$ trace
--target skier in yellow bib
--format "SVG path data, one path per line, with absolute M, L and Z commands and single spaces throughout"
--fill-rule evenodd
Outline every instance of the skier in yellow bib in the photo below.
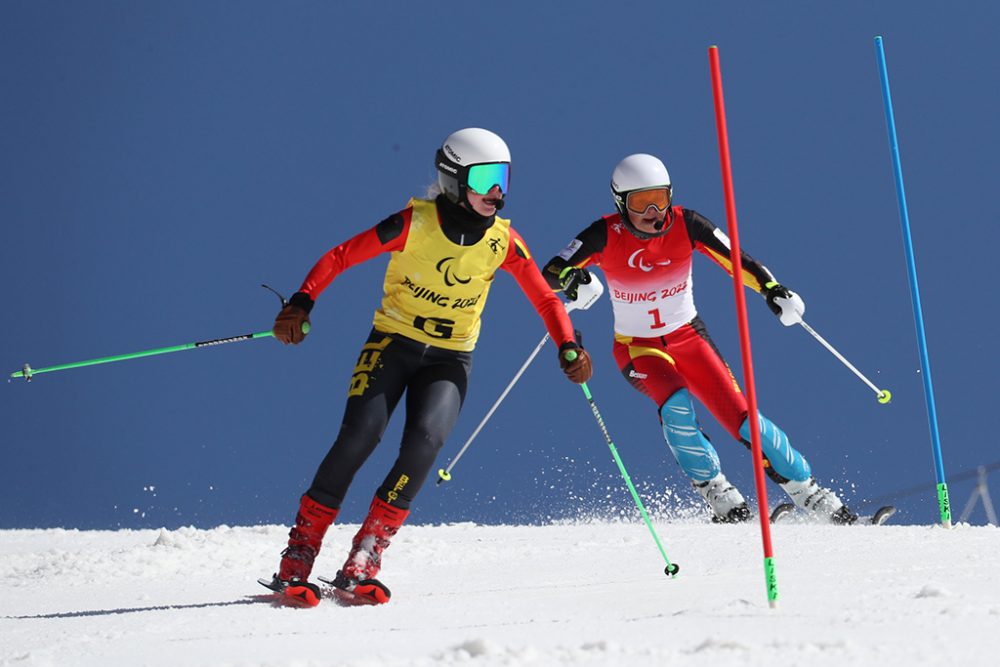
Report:
M 329 251 L 319 260 L 275 320 L 274 335 L 284 343 L 298 344 L 317 296 L 346 268 L 386 252 L 392 253 L 385 277 L 383 298 L 352 376 L 340 432 L 302 499 L 279 570 L 268 585 L 292 603 L 311 606 L 319 603 L 319 587 L 307 581 L 324 535 L 336 517 L 354 475 L 379 442 L 396 405 L 406 392 L 406 419 L 399 456 L 375 495 L 368 515 L 354 539 L 349 556 L 334 582 L 336 593 L 343 603 L 385 603 L 390 591 L 375 578 L 380 569 L 382 553 L 409 513 L 410 504 L 433 466 L 434 459 L 457 420 L 464 399 L 483 310 L 497 269 L 510 271 L 543 320 L 554 342 L 559 346 L 561 367 L 572 382 L 585 383 L 591 376 L 590 356 L 575 342 L 572 326 L 563 305 L 546 284 L 520 235 L 497 213 L 504 205 L 510 179 L 510 152 L 500 136 L 481 128 L 469 128 L 450 134 L 436 154 L 439 194 L 432 199 L 412 199 L 404 209 Z M 575 361 L 566 361 L 563 352 L 576 350 Z

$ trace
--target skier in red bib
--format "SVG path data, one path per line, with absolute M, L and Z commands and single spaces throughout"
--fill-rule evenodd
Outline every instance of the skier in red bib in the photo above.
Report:
M 341 602 L 383 603 L 389 600 L 389 590 L 376 579 L 384 551 L 408 515 L 411 503 L 427 476 L 437 454 L 457 420 L 465 395 L 483 309 L 497 269 L 509 271 L 542 318 L 559 351 L 560 365 L 571 382 L 585 383 L 591 376 L 589 355 L 574 341 L 574 331 L 562 303 L 548 287 L 519 234 L 497 213 L 504 205 L 510 177 L 510 152 L 500 136 L 481 128 L 469 128 L 450 134 L 436 154 L 439 192 L 435 198 L 411 200 L 407 207 L 324 254 L 276 318 L 273 335 L 284 343 L 300 344 L 315 300 L 343 270 L 383 253 L 392 253 L 384 280 L 384 295 L 350 381 L 347 402 L 339 434 L 303 497 L 276 575 L 262 584 L 282 593 L 291 604 L 318 605 L 321 590 L 308 579 L 326 531 L 336 517 L 354 475 L 378 444 L 394 409 L 406 393 L 406 419 L 398 459 L 377 491 L 345 563 L 332 583 Z
M 542 269 L 552 289 L 561 290 L 572 300 L 579 286 L 592 280 L 586 267 L 600 267 L 604 272 L 614 313 L 614 356 L 626 380 L 656 403 L 666 443 L 685 474 L 710 507 L 716 522 L 743 522 L 752 516 L 743 496 L 723 475 L 717 452 L 702 431 L 696 417 L 692 399 L 697 397 L 735 439 L 750 447 L 748 404 L 733 374 L 715 346 L 697 312 L 693 295 L 692 256 L 695 249 L 732 274 L 729 240 L 721 230 L 697 212 L 673 204 L 671 180 L 663 163 L 653 155 L 633 154 L 618 163 L 612 175 L 611 189 L 618 212 L 593 222 Z M 796 506 L 833 523 L 853 523 L 857 518 L 831 490 L 818 485 L 804 456 L 792 447 L 784 431 L 760 414 L 760 432 L 767 474 L 788 494 Z M 741 253 L 744 284 L 764 296 L 768 305 L 787 327 L 800 321 L 805 305 L 800 297 L 776 281 L 768 269 L 745 253 Z

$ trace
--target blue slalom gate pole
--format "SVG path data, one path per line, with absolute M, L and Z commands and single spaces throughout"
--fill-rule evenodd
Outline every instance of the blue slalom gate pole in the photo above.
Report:
M 942 455 L 933 387 L 914 256 L 895 122 L 882 37 L 877 35 L 874 39 L 878 64 L 896 186 L 912 302 L 929 420 L 936 475 L 938 501 L 942 527 L 951 528 L 951 513 Z

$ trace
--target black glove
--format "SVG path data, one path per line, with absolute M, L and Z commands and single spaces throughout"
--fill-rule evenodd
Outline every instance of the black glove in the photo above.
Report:
M 589 272 L 584 269 L 575 267 L 568 267 L 560 273 L 559 278 L 561 289 L 569 300 L 574 301 L 578 298 L 578 286 L 582 284 L 589 284 L 592 278 Z
M 764 295 L 768 306 L 775 315 L 781 316 L 782 312 L 782 307 L 775 302 L 776 298 L 781 297 L 787 299 L 792 298 L 792 292 L 787 288 L 780 284 L 781 283 L 769 283 L 764 292 Z
M 296 292 L 279 313 L 276 318 L 273 330 L 274 337 L 285 344 L 298 344 L 303 341 L 310 327 L 309 322 L 309 314 L 314 304 L 313 299 L 303 292 Z

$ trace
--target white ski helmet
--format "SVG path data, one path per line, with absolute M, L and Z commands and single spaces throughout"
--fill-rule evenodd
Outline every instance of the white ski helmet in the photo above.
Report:
M 446 138 L 436 155 L 436 165 L 439 185 L 443 193 L 454 203 L 467 202 L 466 191 L 470 186 L 477 193 L 484 194 L 497 184 L 505 197 L 508 191 L 510 175 L 510 152 L 505 142 L 493 132 L 480 128 L 467 128 L 455 132 Z
M 614 169 L 611 180 L 611 189 L 617 208 L 622 220 L 632 233 L 641 238 L 650 238 L 663 235 L 669 231 L 673 221 L 669 209 L 672 198 L 672 188 L 669 173 L 661 160 L 649 154 L 639 153 L 626 156 Z M 661 230 L 655 233 L 641 232 L 630 223 L 627 206 L 628 195 L 634 191 L 667 188 L 667 204 L 669 223 Z

